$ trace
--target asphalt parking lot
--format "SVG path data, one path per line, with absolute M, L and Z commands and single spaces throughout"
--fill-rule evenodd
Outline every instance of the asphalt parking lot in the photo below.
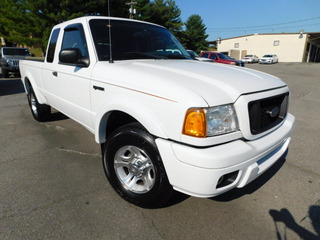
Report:
M 320 239 L 320 64 L 279 63 L 272 65 L 246 64 L 246 67 L 266 72 L 281 78 L 288 84 L 291 90 L 290 112 L 296 116 L 296 122 L 288 155 L 285 159 L 280 160 L 262 176 L 243 189 L 237 189 L 218 197 L 210 199 L 203 199 L 177 194 L 166 207 L 159 209 L 143 209 L 130 204 L 121 199 L 112 189 L 105 177 L 101 161 L 100 146 L 94 142 L 94 136 L 77 123 L 56 112 L 50 122 L 38 123 L 32 118 L 21 82 L 18 78 L 0 79 L 0 239 L 164 239 L 282 239 Z

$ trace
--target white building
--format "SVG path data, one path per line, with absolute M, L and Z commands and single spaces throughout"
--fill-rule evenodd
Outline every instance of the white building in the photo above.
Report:
M 217 50 L 230 56 L 236 59 L 240 59 L 248 54 L 256 54 L 259 58 L 267 54 L 276 54 L 279 58 L 279 62 L 320 62 L 320 32 L 315 33 L 298 33 L 256 34 L 237 37 L 225 39 L 217 40 Z

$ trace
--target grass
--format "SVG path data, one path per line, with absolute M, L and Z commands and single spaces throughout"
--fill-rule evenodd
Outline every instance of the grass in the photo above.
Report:
M 41 48 L 31 48 L 30 51 L 32 55 L 33 53 L 35 57 L 42 57 L 43 55 Z

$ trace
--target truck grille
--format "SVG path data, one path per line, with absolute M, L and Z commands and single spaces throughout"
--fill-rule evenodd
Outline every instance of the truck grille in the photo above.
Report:
M 282 120 L 286 117 L 288 105 L 288 98 L 289 94 L 283 94 L 269 98 L 253 101 L 248 104 L 248 107 L 250 123 L 251 134 L 255 135 L 261 133 L 270 129 L 282 122 Z
M 19 66 L 19 60 L 13 60 L 13 65 L 15 66 Z

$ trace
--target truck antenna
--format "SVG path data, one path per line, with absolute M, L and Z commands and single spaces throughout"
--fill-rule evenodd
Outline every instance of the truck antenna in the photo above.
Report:
M 110 0 L 108 0 L 108 18 L 109 16 L 108 20 L 109 38 L 109 48 L 110 54 L 109 63 L 114 63 L 112 56 L 112 46 L 111 31 L 110 15 Z

